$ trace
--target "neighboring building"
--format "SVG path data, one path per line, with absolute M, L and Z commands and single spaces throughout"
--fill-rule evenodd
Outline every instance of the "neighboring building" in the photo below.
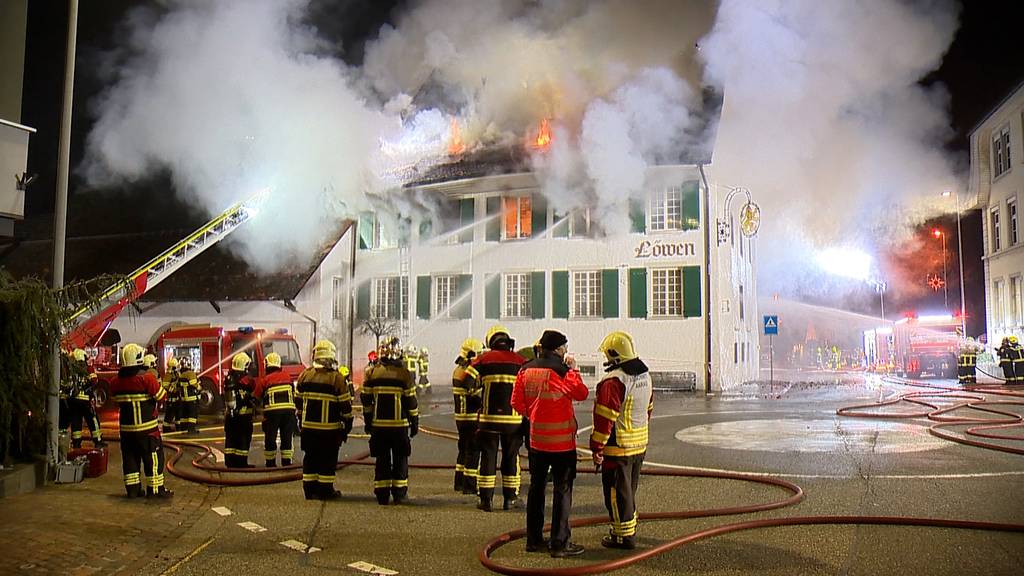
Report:
M 10 237 L 14 235 L 14 222 L 24 218 L 25 191 L 19 182 L 24 176 L 27 162 L 29 137 L 35 130 L 20 124 L 26 31 L 27 0 L 8 0 L 0 4 L 0 237 Z
M 974 128 L 970 136 L 971 155 L 970 188 L 969 194 L 983 210 L 983 234 L 987 332 L 989 343 L 998 344 L 1002 337 L 1013 334 L 1024 337 L 1024 301 L 1022 297 L 1022 279 L 1024 275 L 1024 245 L 1021 227 L 1021 203 L 1024 199 L 1024 148 L 1021 143 L 1024 138 L 1024 84 L 1021 84 Z
M 585 376 L 593 378 L 603 373 L 597 345 L 610 330 L 625 330 L 634 336 L 638 351 L 662 383 L 705 389 L 705 314 L 712 313 L 712 389 L 717 390 L 757 378 L 759 361 L 753 240 L 736 233 L 716 246 L 717 230 L 711 248 L 713 305 L 707 310 L 705 287 L 704 185 L 696 165 L 657 166 L 647 170 L 647 197 L 621 204 L 630 214 L 631 232 L 603 237 L 597 217 L 585 208 L 559 215 L 548 205 L 532 172 L 477 176 L 467 169 L 408 189 L 412 198 L 434 197 L 444 208 L 435 216 L 426 211 L 409 211 L 397 224 L 366 214 L 360 220 L 356 272 L 357 295 L 356 323 L 379 315 L 397 319 L 403 343 L 428 348 L 439 379 L 446 374 L 464 337 L 483 337 L 492 324 L 506 325 L 520 347 L 531 345 L 546 328 L 564 332 Z M 356 336 L 357 351 L 374 346 L 370 337 Z M 714 205 L 724 200 L 724 194 L 712 194 Z

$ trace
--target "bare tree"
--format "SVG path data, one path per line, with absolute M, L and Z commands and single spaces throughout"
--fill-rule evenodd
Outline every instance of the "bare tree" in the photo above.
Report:
M 376 342 L 376 347 L 379 348 L 383 336 L 396 333 L 399 327 L 397 320 L 380 314 L 375 311 L 373 315 L 361 321 L 358 327 L 358 332 L 363 335 L 374 335 Z

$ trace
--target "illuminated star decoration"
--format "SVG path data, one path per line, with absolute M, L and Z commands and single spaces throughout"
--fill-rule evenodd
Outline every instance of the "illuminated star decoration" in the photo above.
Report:
M 929 287 L 933 289 L 933 291 L 937 292 L 945 286 L 945 282 L 939 275 L 935 274 L 930 274 L 927 278 L 927 283 Z

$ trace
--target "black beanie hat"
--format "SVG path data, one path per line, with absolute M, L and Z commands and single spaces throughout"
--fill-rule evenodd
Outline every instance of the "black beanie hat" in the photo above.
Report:
M 546 350 L 552 351 L 567 343 L 567 339 L 566 336 L 559 332 L 552 330 L 545 330 L 543 333 L 539 341 L 542 348 Z

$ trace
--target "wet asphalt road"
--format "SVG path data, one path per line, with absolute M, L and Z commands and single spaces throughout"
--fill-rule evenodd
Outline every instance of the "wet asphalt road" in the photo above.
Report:
M 743 390 L 744 395 L 658 394 L 647 461 L 656 464 L 772 475 L 799 484 L 806 496 L 797 506 L 754 514 L 641 523 L 638 536 L 643 549 L 697 530 L 750 519 L 821 515 L 915 516 L 1024 524 L 1024 456 L 960 445 L 930 436 L 924 419 L 886 420 L 839 417 L 836 408 L 873 401 L 909 389 L 872 380 L 852 383 L 758 387 Z M 500 533 L 525 526 L 525 510 L 485 513 L 474 509 L 475 498 L 453 493 L 448 470 L 411 470 L 409 505 L 378 507 L 372 495 L 372 466 L 354 466 L 337 473 L 343 500 L 328 503 L 304 501 L 299 483 L 218 489 L 214 505 L 230 509 L 230 517 L 207 511 L 190 532 L 160 554 L 145 572 L 155 574 L 361 574 L 348 564 L 364 562 L 405 574 L 488 574 L 477 559 L 482 545 Z M 850 575 L 906 574 L 1024 574 L 1024 534 L 940 528 L 840 525 L 772 528 L 740 532 L 698 541 L 616 572 L 620 574 L 823 574 Z M 733 480 L 685 477 L 644 477 L 638 498 L 641 513 L 730 507 L 774 501 L 789 496 L 783 489 Z M 572 567 L 619 558 L 624 553 L 602 549 L 599 544 L 606 526 L 574 529 L 573 539 L 588 549 L 578 559 L 558 560 L 523 552 L 521 539 L 499 549 L 494 556 L 504 564 L 525 567 Z M 573 518 L 605 515 L 598 476 L 579 475 L 574 496 Z M 451 440 L 422 433 L 413 442 L 413 463 L 451 463 L 457 453 Z M 422 426 L 454 430 L 447 397 L 436 391 L 437 402 L 426 401 Z M 343 447 L 343 458 L 366 450 L 365 440 L 355 438 Z M 322 550 L 303 554 L 281 544 L 293 540 Z M 580 427 L 589 426 L 590 400 L 579 405 Z M 251 462 L 260 462 L 259 442 L 254 442 Z M 256 523 L 255 533 L 237 525 L 243 522 Z M 530 474 L 523 472 L 523 493 Z

